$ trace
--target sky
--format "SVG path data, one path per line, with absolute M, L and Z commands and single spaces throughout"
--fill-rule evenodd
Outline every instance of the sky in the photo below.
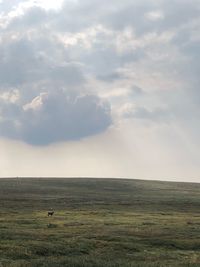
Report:
M 0 0 L 0 177 L 107 177 L 200 182 L 200 87 L 200 34 L 200 0 L 85 0 Z

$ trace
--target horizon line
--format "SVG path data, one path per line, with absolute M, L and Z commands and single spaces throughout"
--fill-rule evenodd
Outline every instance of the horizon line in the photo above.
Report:
M 200 184 L 200 182 L 196 181 L 183 181 L 171 180 L 170 178 L 165 180 L 164 178 L 164 180 L 149 178 L 151 179 L 139 178 L 121 177 L 104 177 L 80 176 L 11 176 L 3 177 L 3 175 L 0 179 L 38 179 L 101 179 L 126 180 L 131 180 L 155 182 L 162 182 L 179 183 Z

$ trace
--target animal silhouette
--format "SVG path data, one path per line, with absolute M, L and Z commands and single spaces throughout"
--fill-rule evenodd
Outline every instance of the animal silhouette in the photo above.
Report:
M 53 216 L 54 212 L 55 211 L 48 211 L 48 217 L 51 216 Z

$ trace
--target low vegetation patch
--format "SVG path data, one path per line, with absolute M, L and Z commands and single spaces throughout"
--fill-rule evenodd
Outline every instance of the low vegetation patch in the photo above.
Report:
M 21 179 L 20 185 L 15 179 L 0 179 L 0 267 L 134 267 L 160 267 L 168 266 L 195 267 L 200 266 L 200 184 L 185 184 L 133 180 L 105 179 Z M 48 216 L 49 209 L 54 211 L 53 216 Z

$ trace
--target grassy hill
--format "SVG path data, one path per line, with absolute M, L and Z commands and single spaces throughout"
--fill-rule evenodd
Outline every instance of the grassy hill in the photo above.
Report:
M 152 181 L 109 179 L 21 179 L 0 179 L 0 267 L 8 266 L 17 267 L 46 267 L 60 267 L 64 266 L 77 267 L 131 267 L 135 266 L 146 267 L 155 266 L 159 267 L 166 266 L 200 266 L 200 184 L 176 183 Z M 47 217 L 47 211 L 52 208 L 55 212 L 54 217 Z

